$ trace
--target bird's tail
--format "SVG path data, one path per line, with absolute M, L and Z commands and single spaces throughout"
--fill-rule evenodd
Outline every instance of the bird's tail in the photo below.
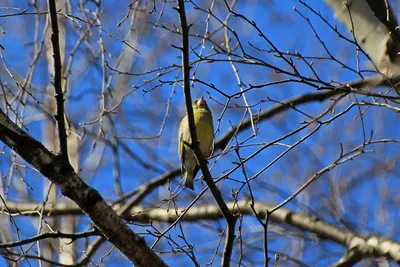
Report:
M 186 172 L 185 177 L 185 187 L 190 189 L 193 190 L 194 190 L 194 179 L 193 175 L 188 173 L 189 172 Z

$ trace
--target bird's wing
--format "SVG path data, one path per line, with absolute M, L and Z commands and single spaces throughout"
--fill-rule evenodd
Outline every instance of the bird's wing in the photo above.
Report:
M 181 121 L 181 123 L 179 129 L 179 134 L 178 132 L 179 139 L 178 150 L 180 158 L 181 164 L 181 172 L 183 176 L 185 172 L 185 170 L 184 165 L 183 165 L 185 154 L 184 156 L 185 152 L 184 145 L 185 147 L 184 140 L 184 134 L 183 130 L 185 121 L 187 120 L 186 117 Z

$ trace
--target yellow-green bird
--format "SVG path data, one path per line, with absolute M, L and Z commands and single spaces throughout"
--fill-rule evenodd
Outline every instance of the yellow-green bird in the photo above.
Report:
M 214 141 L 214 131 L 212 114 L 203 97 L 195 100 L 192 104 L 194 115 L 194 119 L 196 127 L 196 131 L 201 151 L 206 158 L 209 154 Z M 194 190 L 194 178 L 199 170 L 199 166 L 194 153 L 189 146 L 184 143 L 192 144 L 191 139 L 187 116 L 185 116 L 180 123 L 179 132 L 179 145 L 178 149 L 181 162 L 181 169 L 182 173 L 185 177 L 185 187 Z

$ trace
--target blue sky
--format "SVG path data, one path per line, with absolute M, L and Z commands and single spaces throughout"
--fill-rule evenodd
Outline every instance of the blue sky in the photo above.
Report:
M 161 137 L 150 139 L 119 139 L 119 167 L 122 190 L 126 193 L 163 173 L 179 166 L 179 159 L 176 151 L 178 126 L 185 113 L 182 88 L 173 84 L 174 79 L 181 79 L 181 73 L 176 70 L 157 78 L 155 73 L 164 73 L 163 69 L 154 73 L 138 76 L 115 73 L 109 90 L 119 97 L 128 93 L 117 112 L 104 120 L 104 136 L 109 140 L 115 140 L 112 136 L 135 137 L 157 136 L 162 125 L 167 105 L 171 98 L 171 111 L 165 122 Z M 336 168 L 318 180 L 285 207 L 295 211 L 316 216 L 339 227 L 345 227 L 337 218 L 349 223 L 360 234 L 377 234 L 395 238 L 399 233 L 395 226 L 399 218 L 397 213 L 399 185 L 398 145 L 380 144 L 373 147 L 376 152 L 363 155 Z M 258 200 L 272 204 L 278 204 L 289 196 L 317 171 L 332 163 L 340 153 L 340 143 L 346 151 L 360 144 L 363 134 L 358 108 L 354 109 L 322 128 L 254 180 L 255 196 Z M 307 57 L 328 57 L 326 52 L 308 24 L 293 8 L 308 18 L 318 34 L 333 55 L 347 65 L 356 68 L 356 48 L 343 40 L 299 1 L 244 1 L 237 4 L 235 10 L 252 20 L 273 44 L 282 52 L 298 52 Z M 82 136 L 85 131 L 97 134 L 101 128 L 98 122 L 82 126 L 98 117 L 103 77 L 101 56 L 94 57 L 91 51 L 99 52 L 99 29 L 94 27 L 92 38 L 77 50 L 70 73 L 66 108 L 69 119 L 78 126 L 77 133 Z M 153 29 L 151 24 L 157 20 L 161 7 L 140 22 L 146 25 L 134 24 L 135 30 L 141 33 L 134 44 L 141 54 L 130 51 L 125 57 L 133 62 L 127 72 L 138 73 L 181 63 L 180 52 L 170 45 L 180 46 L 180 37 L 160 27 Z M 292 234 L 296 229 L 283 225 L 271 224 L 269 249 L 291 255 L 312 266 L 325 266 L 338 260 L 346 250 L 332 241 L 320 246 L 320 240 L 307 233 L 304 241 Z M 0 18 L 0 24 L 6 33 L 0 36 L 0 43 L 5 49 L 3 53 L 8 66 L 21 80 L 26 74 L 33 56 L 36 15 Z M 114 163 L 113 150 L 87 133 L 82 140 L 80 152 L 80 176 L 100 192 L 106 200 L 118 199 L 113 183 Z M 4 177 L 5 191 L 9 191 L 7 199 L 11 201 L 30 201 L 42 203 L 47 182 L 40 174 L 29 169 L 21 169 L 24 181 L 16 174 L 9 178 L 10 151 L 6 148 L 0 160 L 0 174 Z M 130 1 L 102 1 L 101 19 L 104 30 L 112 34 L 101 33 L 106 51 L 105 59 L 110 66 L 115 66 L 123 44 L 116 38 L 125 39 L 129 26 L 129 19 L 116 27 L 126 13 Z M 257 124 L 259 135 L 248 140 L 240 151 L 242 158 L 249 156 L 263 143 L 271 142 L 297 128 L 308 118 L 293 109 Z M 219 241 L 219 233 L 225 226 L 223 221 L 204 222 L 197 223 L 182 223 L 188 242 L 195 245 L 195 252 L 202 267 L 209 261 Z M 268 101 L 258 104 L 262 100 L 280 101 L 309 92 L 316 92 L 315 88 L 295 81 L 249 91 L 246 95 L 254 114 L 274 106 L 276 102 Z M 253 27 L 238 17 L 232 17 L 228 24 L 236 30 L 246 51 L 253 56 L 286 70 L 290 70 L 289 66 L 271 53 L 255 50 L 249 43 L 261 49 L 272 49 Z M 363 124 L 368 136 L 372 129 L 374 139 L 388 138 L 399 139 L 399 113 L 386 109 L 372 107 L 365 112 Z M 226 94 L 233 94 L 240 91 L 234 72 L 228 62 L 201 62 L 195 77 L 214 85 Z M 361 77 L 330 60 L 313 59 L 313 65 L 322 81 L 348 83 Z M 256 253 L 249 246 L 262 247 L 262 229 L 255 218 L 245 217 L 243 221 L 243 235 L 248 245 L 243 254 L 254 260 L 254 267 L 263 262 L 262 250 Z M 261 84 L 289 78 L 264 67 L 236 64 L 244 86 Z M 192 97 L 205 96 L 214 115 L 215 127 L 223 111 L 224 95 L 197 82 L 192 90 Z M 241 120 L 244 114 L 243 98 L 233 98 L 229 109 L 223 114 L 216 140 Z M 48 121 L 42 110 L 28 105 L 24 114 L 30 134 L 39 140 L 43 139 L 43 127 Z M 40 56 L 33 78 L 32 90 L 39 101 L 45 101 L 44 90 L 50 81 L 45 56 Z M 254 175 L 287 148 L 277 145 L 267 148 L 245 166 L 249 175 Z M 212 174 L 215 178 L 234 167 L 238 157 L 232 151 L 217 161 L 211 158 Z M 67 19 L 66 60 L 86 25 L 82 22 L 77 23 Z M 206 15 L 187 3 L 188 23 L 193 23 L 192 33 L 204 35 Z M 346 27 L 338 22 L 323 1 L 306 1 L 329 22 L 338 25 L 338 30 L 349 37 Z M 37 231 L 37 220 L 21 216 L 16 218 L 21 238 L 35 235 Z M 143 206 L 150 207 L 161 205 L 162 199 L 170 196 L 167 184 L 144 199 Z M 176 3 L 168 3 L 159 24 L 172 28 L 179 25 L 177 14 L 171 9 Z M 302 105 L 299 110 L 316 117 L 331 104 L 327 102 Z M 191 202 L 203 186 L 197 181 L 195 193 L 184 191 L 177 197 L 178 206 L 183 207 Z M 232 200 L 232 190 L 238 189 L 238 183 L 226 180 L 218 184 L 226 201 Z M 127 260 L 115 251 L 105 259 L 106 266 L 130 266 Z M 173 266 L 189 266 L 189 257 L 162 254 L 163 259 Z M 295 143 L 312 130 L 312 126 L 282 141 L 286 146 Z M 157 167 L 149 170 L 125 152 L 122 145 L 136 153 L 143 161 Z M 296 65 L 304 76 L 311 77 L 313 74 L 303 61 L 294 59 Z M 33 7 L 21 1 L 8 1 L 5 5 L 33 11 Z M 216 3 L 216 16 L 225 19 L 227 13 L 222 3 Z M 81 216 L 77 227 L 80 232 L 91 225 L 86 217 Z M 240 143 L 251 136 L 253 130 L 249 129 L 237 135 Z M 83 18 L 76 1 L 71 1 L 72 12 L 75 16 Z M 336 114 L 351 104 L 347 98 L 335 107 Z M 14 86 L 13 82 L 1 66 L 1 80 Z M 107 109 L 112 108 L 121 98 L 112 99 L 107 92 Z M 96 255 L 97 264 L 111 246 L 107 244 Z M 199 38 L 191 37 L 191 47 L 200 53 Z M 230 177 L 244 182 L 243 173 L 238 169 Z M 215 203 L 207 193 L 197 204 Z M 183 245 L 177 228 L 170 231 L 171 236 Z M 220 44 L 224 41 L 223 30 L 212 38 Z M 92 2 L 85 5 L 88 17 L 96 7 Z M 360 56 L 362 69 L 372 69 L 365 58 Z M 39 37 L 43 34 L 45 15 L 40 17 Z M 221 25 L 214 19 L 210 19 L 210 32 Z M 195 1 L 204 9 L 210 8 L 210 1 Z M 204 55 L 214 53 L 210 43 L 205 44 Z M 389 171 L 374 172 L 374 166 L 388 166 Z M 162 240 L 156 249 L 168 249 L 166 241 Z M 150 228 L 132 226 L 137 232 L 142 233 Z M 46 10 L 45 1 L 38 1 L 39 10 Z M 173 190 L 177 188 L 180 177 L 170 183 Z M 249 191 L 242 190 L 239 199 L 247 198 Z M 155 224 L 162 231 L 170 224 Z M 328 252 L 333 256 L 321 260 L 320 256 Z M 236 249 L 232 259 L 237 261 L 240 255 Z M 105 66 L 106 78 L 113 72 Z M 226 55 L 217 55 L 213 59 L 226 59 Z M 154 81 L 142 86 L 143 82 L 153 77 Z M 146 235 L 147 242 L 151 244 L 155 239 Z M 110 128 L 110 117 L 115 127 L 115 133 Z M 77 241 L 79 250 L 83 250 L 83 242 Z M 172 81 L 154 89 L 162 81 Z M 218 255 L 213 265 L 219 265 L 220 259 Z M 14 11 L 0 10 L 0 15 Z M 30 261 L 30 266 L 37 266 L 37 261 Z M 135 86 L 141 86 L 138 90 L 129 93 Z M 371 99 L 357 96 L 358 101 Z M 233 47 L 237 42 L 231 34 Z M 192 53 L 190 59 L 196 60 L 196 54 Z M 245 261 L 244 266 L 251 266 L 249 261 Z M 209 224 L 210 229 L 204 228 L 204 223 Z M 0 265 L 6 263 L 0 259 Z

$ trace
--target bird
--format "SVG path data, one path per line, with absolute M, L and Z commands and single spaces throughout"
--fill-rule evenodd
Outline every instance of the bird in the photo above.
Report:
M 188 146 L 192 144 L 187 114 L 181 121 L 178 134 L 179 141 L 178 148 L 181 164 L 181 170 L 182 174 L 185 178 L 185 187 L 194 190 L 194 179 L 200 168 L 193 150 Z M 203 97 L 194 100 L 192 104 L 197 136 L 199 142 L 200 150 L 206 158 L 210 153 L 214 139 L 214 130 L 212 113 Z

